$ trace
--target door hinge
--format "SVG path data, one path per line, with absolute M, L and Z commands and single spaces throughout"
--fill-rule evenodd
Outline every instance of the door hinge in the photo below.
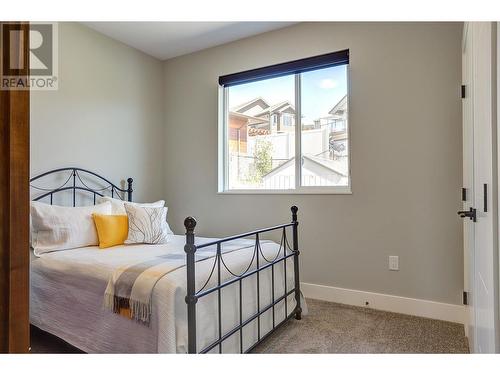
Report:
M 462 201 L 467 201 L 467 189 L 463 187 L 462 190 Z
M 468 305 L 468 292 L 464 291 L 463 292 L 463 305 Z
M 461 87 L 461 98 L 465 98 L 466 96 L 466 87 L 467 86 L 463 85 Z
M 488 212 L 488 189 L 487 184 L 483 184 L 483 210 L 485 213 Z

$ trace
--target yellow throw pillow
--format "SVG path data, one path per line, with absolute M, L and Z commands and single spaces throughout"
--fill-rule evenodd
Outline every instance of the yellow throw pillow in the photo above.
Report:
M 92 214 L 97 231 L 99 240 L 99 248 L 103 249 L 114 246 L 124 244 L 124 243 L 128 236 L 128 215 L 112 215 Z

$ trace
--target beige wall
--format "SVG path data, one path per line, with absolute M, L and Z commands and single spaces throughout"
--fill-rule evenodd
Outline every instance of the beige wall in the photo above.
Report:
M 294 26 L 170 60 L 164 63 L 165 116 L 166 130 L 164 145 L 165 196 L 169 205 L 170 222 L 176 232 L 182 232 L 184 216 L 193 215 L 199 220 L 198 233 L 202 235 L 226 235 L 289 220 L 289 208 L 293 203 L 299 206 L 302 279 L 306 282 L 460 304 L 463 281 L 462 230 L 456 212 L 460 207 L 461 165 L 461 105 L 459 94 L 461 71 L 461 25 L 453 23 L 430 24 L 350 23 L 309 23 Z M 221 75 L 346 48 L 351 50 L 350 117 L 352 161 L 352 195 L 217 195 L 217 78 Z M 388 271 L 388 255 L 400 255 L 400 272 Z
M 117 183 L 129 176 L 135 178 L 135 200 L 151 200 L 161 198 L 164 180 L 164 169 L 162 165 L 164 140 L 162 62 L 76 23 L 59 23 L 59 91 L 33 91 L 31 95 L 31 175 L 59 167 L 73 165 L 97 171 Z

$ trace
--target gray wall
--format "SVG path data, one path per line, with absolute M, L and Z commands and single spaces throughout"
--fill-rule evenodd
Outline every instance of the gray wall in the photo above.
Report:
M 456 213 L 460 206 L 461 168 L 461 102 L 459 96 L 461 78 L 461 25 L 454 23 L 427 24 L 355 23 L 310 23 L 297 25 L 166 61 L 164 65 L 165 115 L 166 130 L 164 144 L 165 194 L 169 207 L 170 222 L 175 232 L 182 232 L 184 216 L 193 215 L 199 220 L 198 233 L 204 235 L 225 235 L 289 220 L 289 208 L 293 203 L 299 206 L 303 281 L 313 283 L 460 304 L 463 281 L 462 228 Z M 221 75 L 346 48 L 351 50 L 350 116 L 352 163 L 352 195 L 217 195 L 217 78 Z M 400 255 L 400 272 L 388 271 L 388 255 Z
M 59 23 L 59 91 L 31 91 L 31 175 L 62 166 L 74 165 L 97 171 L 117 183 L 129 176 L 133 177 L 136 185 L 134 200 L 153 200 L 162 197 L 165 171 L 161 164 L 165 156 L 163 151 L 164 135 L 162 62 L 77 23 Z

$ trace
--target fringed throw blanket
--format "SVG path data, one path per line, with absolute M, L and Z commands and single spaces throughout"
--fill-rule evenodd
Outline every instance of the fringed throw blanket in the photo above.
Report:
M 124 266 L 117 269 L 109 279 L 105 293 L 104 300 L 104 307 L 116 313 L 137 321 L 149 326 L 151 317 L 152 307 L 152 295 L 154 287 L 162 277 L 180 268 L 185 266 L 186 256 L 182 249 L 177 252 L 172 252 L 160 255 L 144 253 L 144 262 Z M 234 244 L 228 243 L 222 245 L 222 254 L 255 246 L 255 240 L 241 240 Z M 212 246 L 197 250 L 196 255 L 196 262 L 215 257 L 216 253 L 216 247 Z

